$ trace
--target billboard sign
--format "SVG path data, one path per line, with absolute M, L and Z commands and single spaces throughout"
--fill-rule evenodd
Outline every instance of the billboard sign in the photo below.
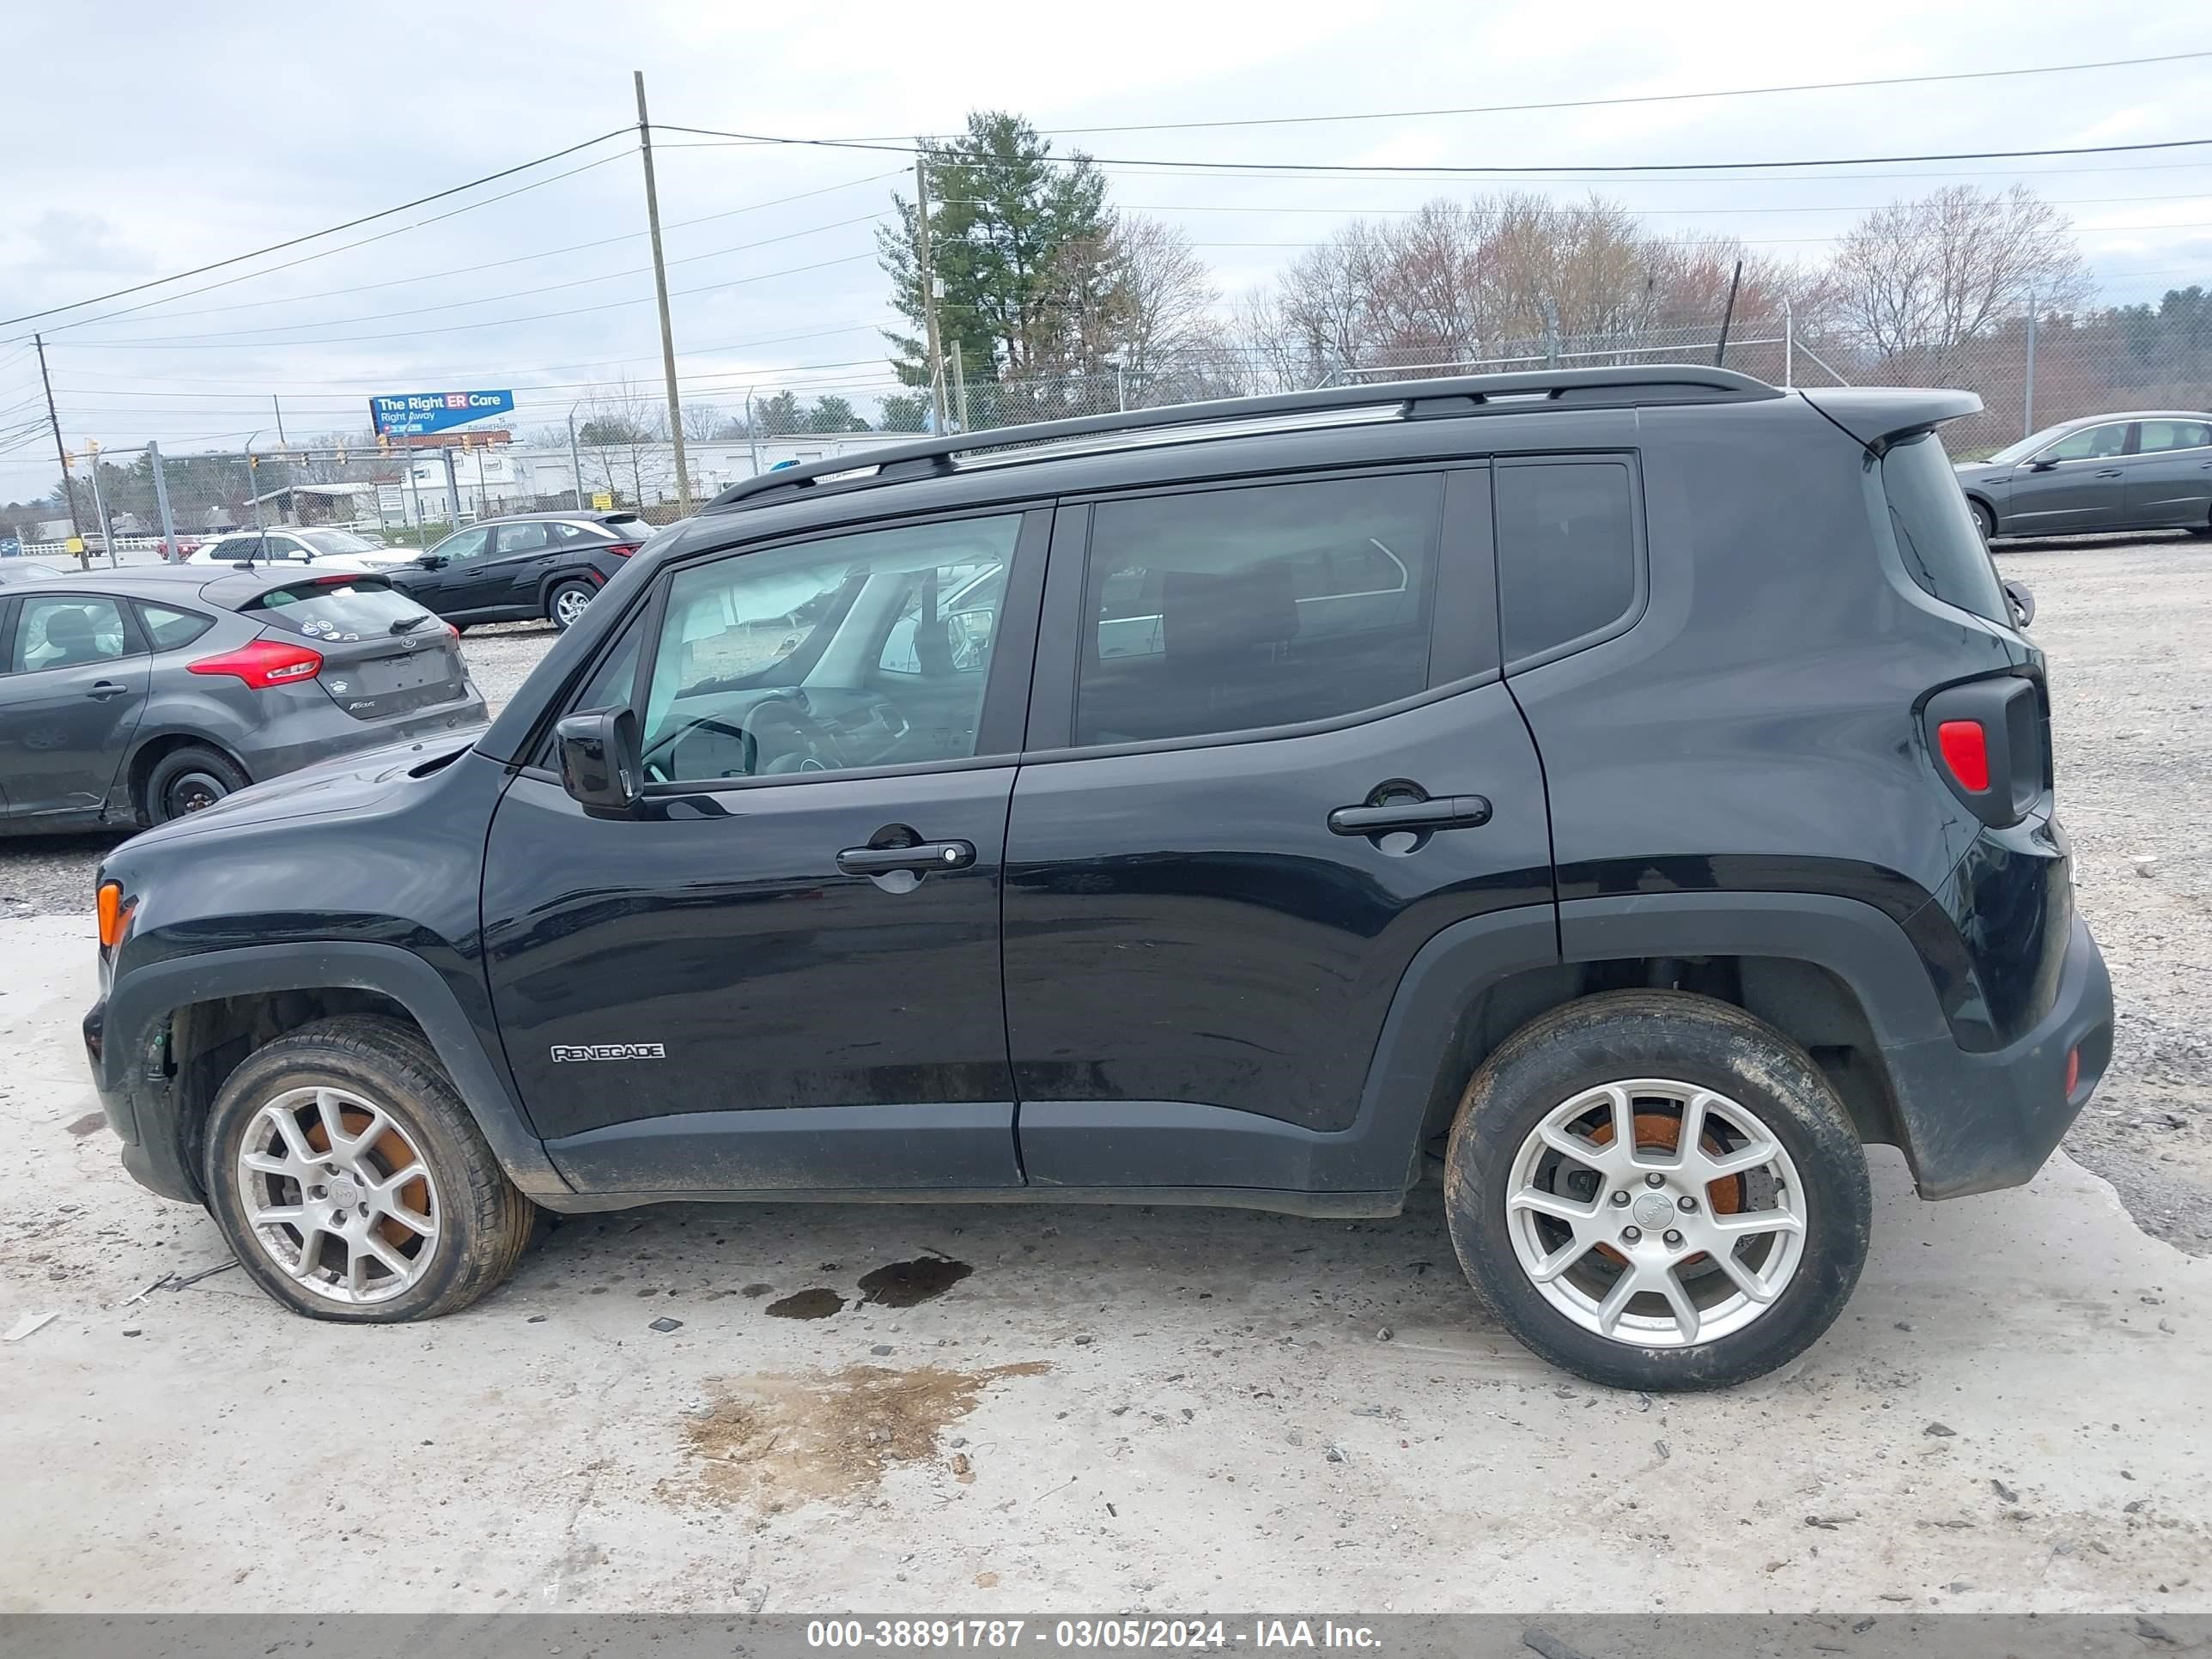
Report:
M 513 414 L 515 398 L 511 390 L 495 390 L 380 395 L 369 398 L 374 428 L 378 434 L 411 436 L 441 433 L 480 419 Z

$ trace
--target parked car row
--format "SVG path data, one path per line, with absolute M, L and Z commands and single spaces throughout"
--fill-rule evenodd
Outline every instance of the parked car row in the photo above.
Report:
M 466 674 L 453 631 L 378 576 L 258 566 L 247 569 L 192 564 L 60 574 L 40 566 L 0 573 L 0 832 L 28 833 L 159 824 L 200 811 L 249 784 L 357 750 L 449 732 L 484 719 L 484 704 Z

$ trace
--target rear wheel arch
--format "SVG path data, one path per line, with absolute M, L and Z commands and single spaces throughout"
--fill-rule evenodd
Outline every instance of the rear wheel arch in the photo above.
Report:
M 1449 927 L 1422 950 L 1402 979 L 1370 1069 L 1368 1093 L 1412 1119 L 1418 1103 L 1417 1150 L 1436 1152 L 1466 1085 L 1484 1060 L 1526 1026 L 1565 1006 L 1601 993 L 1633 990 L 1686 991 L 1741 1009 L 1808 1052 L 1844 1102 L 1861 1141 L 1911 1148 L 1883 1050 L 1948 1032 L 1924 965 L 1896 921 L 1869 904 L 1826 895 L 1788 893 L 1687 893 L 1572 901 L 1560 906 L 1557 946 L 1541 952 L 1524 930 L 1517 951 L 1501 950 L 1493 917 Z

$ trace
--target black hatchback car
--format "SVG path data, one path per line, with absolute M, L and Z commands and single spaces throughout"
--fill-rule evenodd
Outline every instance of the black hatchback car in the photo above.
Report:
M 2054 1147 L 2109 1064 L 2113 1007 L 2054 812 L 2045 661 L 2002 589 L 1935 431 L 1979 400 L 1945 390 L 1783 391 L 1728 371 L 1672 365 L 1405 383 L 1107 416 L 916 442 L 749 481 L 629 562 L 483 735 L 422 758 L 318 770 L 121 848 L 100 874 L 102 995 L 84 1031 L 125 1164 L 155 1192 L 208 1204 L 252 1278 L 299 1312 L 361 1322 L 445 1314 L 495 1286 L 526 1247 L 534 1208 L 591 1212 L 676 1199 L 1173 1203 L 1380 1217 L 1440 1166 L 1444 1225 L 1480 1300 L 1532 1349 L 1591 1378 L 1634 1388 L 1705 1388 L 1759 1375 L 1812 1344 L 1846 1302 L 1869 1247 L 1868 1144 L 1898 1146 L 1928 1199 L 2023 1182 Z
M 646 520 L 624 512 L 576 512 L 522 514 L 484 520 L 444 539 L 412 562 L 387 571 L 396 586 L 449 622 L 465 629 L 471 624 L 544 619 L 567 629 L 653 529 Z

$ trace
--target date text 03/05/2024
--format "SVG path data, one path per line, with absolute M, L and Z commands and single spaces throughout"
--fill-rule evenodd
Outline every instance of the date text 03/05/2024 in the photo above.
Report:
M 838 1620 L 811 1620 L 805 1629 L 808 1647 L 823 1649 L 1018 1649 L 1024 1644 L 1046 1644 L 1057 1650 L 1119 1649 L 1171 1650 L 1245 1649 L 1267 1650 L 1377 1650 L 1380 1638 L 1370 1626 L 1323 1619 L 1265 1618 L 1242 1624 L 1206 1618 L 1129 1618 Z

